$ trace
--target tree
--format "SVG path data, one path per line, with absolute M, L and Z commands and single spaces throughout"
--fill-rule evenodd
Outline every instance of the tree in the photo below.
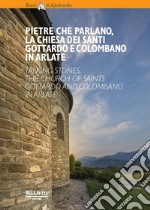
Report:
M 81 161 L 77 160 L 75 162 L 75 166 L 81 167 L 82 163 L 81 165 Z
M 75 158 L 73 154 L 72 153 L 69 157 L 70 168 L 70 172 L 73 172 L 75 167 Z

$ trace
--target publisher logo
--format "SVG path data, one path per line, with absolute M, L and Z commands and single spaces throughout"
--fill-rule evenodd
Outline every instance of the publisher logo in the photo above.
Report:
M 27 190 L 29 191 L 25 191 L 25 197 L 31 198 L 33 200 L 41 200 L 45 198 L 48 199 L 48 193 L 50 192 L 46 191 L 39 191 Z
M 117 209 L 131 209 L 135 208 L 139 209 L 143 209 L 143 205 L 150 205 L 150 201 L 146 195 L 145 197 L 145 193 L 150 194 L 150 187 L 148 184 L 150 180 L 150 174 L 146 179 L 145 177 L 144 179 L 145 172 L 149 173 L 150 168 L 149 170 L 147 163 L 149 162 L 150 158 L 150 139 L 126 164 L 123 168 L 121 168 L 119 172 L 115 173 L 115 177 L 113 178 L 107 183 L 103 185 L 103 189 L 101 189 L 86 203 L 85 208 L 92 209 L 106 209 L 104 205 L 104 202 L 112 208 Z M 132 195 L 131 190 L 137 186 L 144 189 L 145 190 L 144 195 L 141 189 L 139 193 L 137 190 L 136 201 L 133 201 L 134 196 Z M 138 177 L 135 177 L 135 173 L 138 173 Z
M 44 5 L 43 1 L 42 3 L 39 3 L 38 8 L 38 10 L 46 10 L 44 6 Z

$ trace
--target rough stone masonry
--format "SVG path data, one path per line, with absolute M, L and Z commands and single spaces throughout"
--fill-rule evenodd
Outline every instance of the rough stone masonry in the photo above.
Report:
M 33 61 L 29 62 L 25 62 L 25 27 L 50 27 L 51 25 L 45 11 L 34 9 L 0 9 L 0 63 L 1 67 L 0 74 L 0 209 L 17 210 L 36 210 L 40 209 L 44 210 L 52 208 L 52 193 L 55 194 L 55 188 L 63 188 L 69 184 L 69 162 L 68 158 L 69 154 L 69 113 L 72 107 L 73 101 L 71 93 L 65 89 L 58 89 L 55 96 L 50 98 L 30 97 L 25 96 L 26 73 L 25 71 L 27 67 L 42 68 L 48 68 L 52 69 L 50 76 L 47 72 L 47 76 L 54 78 L 56 75 L 55 68 L 60 66 L 61 62 L 37 62 Z M 25 196 L 25 191 L 44 191 L 48 192 L 48 199 L 35 200 Z

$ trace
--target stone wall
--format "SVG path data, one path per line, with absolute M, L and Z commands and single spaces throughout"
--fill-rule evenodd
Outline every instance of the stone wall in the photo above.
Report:
M 25 27 L 39 26 L 42 23 L 39 23 L 33 10 L 20 10 L 0 9 L 0 25 L 1 29 L 0 36 L 0 63 L 1 67 L 0 76 L 0 209 L 11 209 L 15 210 L 28 209 L 38 210 L 39 209 L 51 209 L 52 197 L 52 187 L 64 185 L 68 183 L 69 179 L 69 165 L 68 161 L 69 151 L 69 135 L 68 131 L 69 123 L 69 113 L 71 105 L 71 96 L 69 92 L 65 90 L 58 90 L 55 98 L 46 98 L 42 99 L 37 97 L 25 97 L 26 71 L 26 67 L 41 68 L 50 68 L 53 70 L 51 75 L 46 75 L 53 78 L 55 69 L 55 63 L 45 62 L 25 62 Z M 36 191 L 48 191 L 49 193 L 48 199 L 36 200 L 25 197 L 25 191 L 29 190 Z M 64 126 L 64 139 L 59 138 L 60 135 L 56 127 L 62 125 Z M 62 117 L 61 123 L 57 123 L 59 113 Z M 48 22 L 47 17 L 43 12 L 43 15 Z

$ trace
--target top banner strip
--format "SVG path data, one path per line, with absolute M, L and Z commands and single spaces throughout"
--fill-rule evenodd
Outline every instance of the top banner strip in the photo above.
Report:
M 56 0 L 42 1 L 32 0 L 26 1 L 28 0 L 24 0 L 18 1 L 20 0 L 13 1 L 9 0 L 11 1 L 1 1 L 0 6 L 0 8 L 36 8 L 40 10 L 42 9 L 55 8 L 98 8 L 150 8 L 150 0 L 107 0 L 95 0 L 91 1 L 69 0 Z

